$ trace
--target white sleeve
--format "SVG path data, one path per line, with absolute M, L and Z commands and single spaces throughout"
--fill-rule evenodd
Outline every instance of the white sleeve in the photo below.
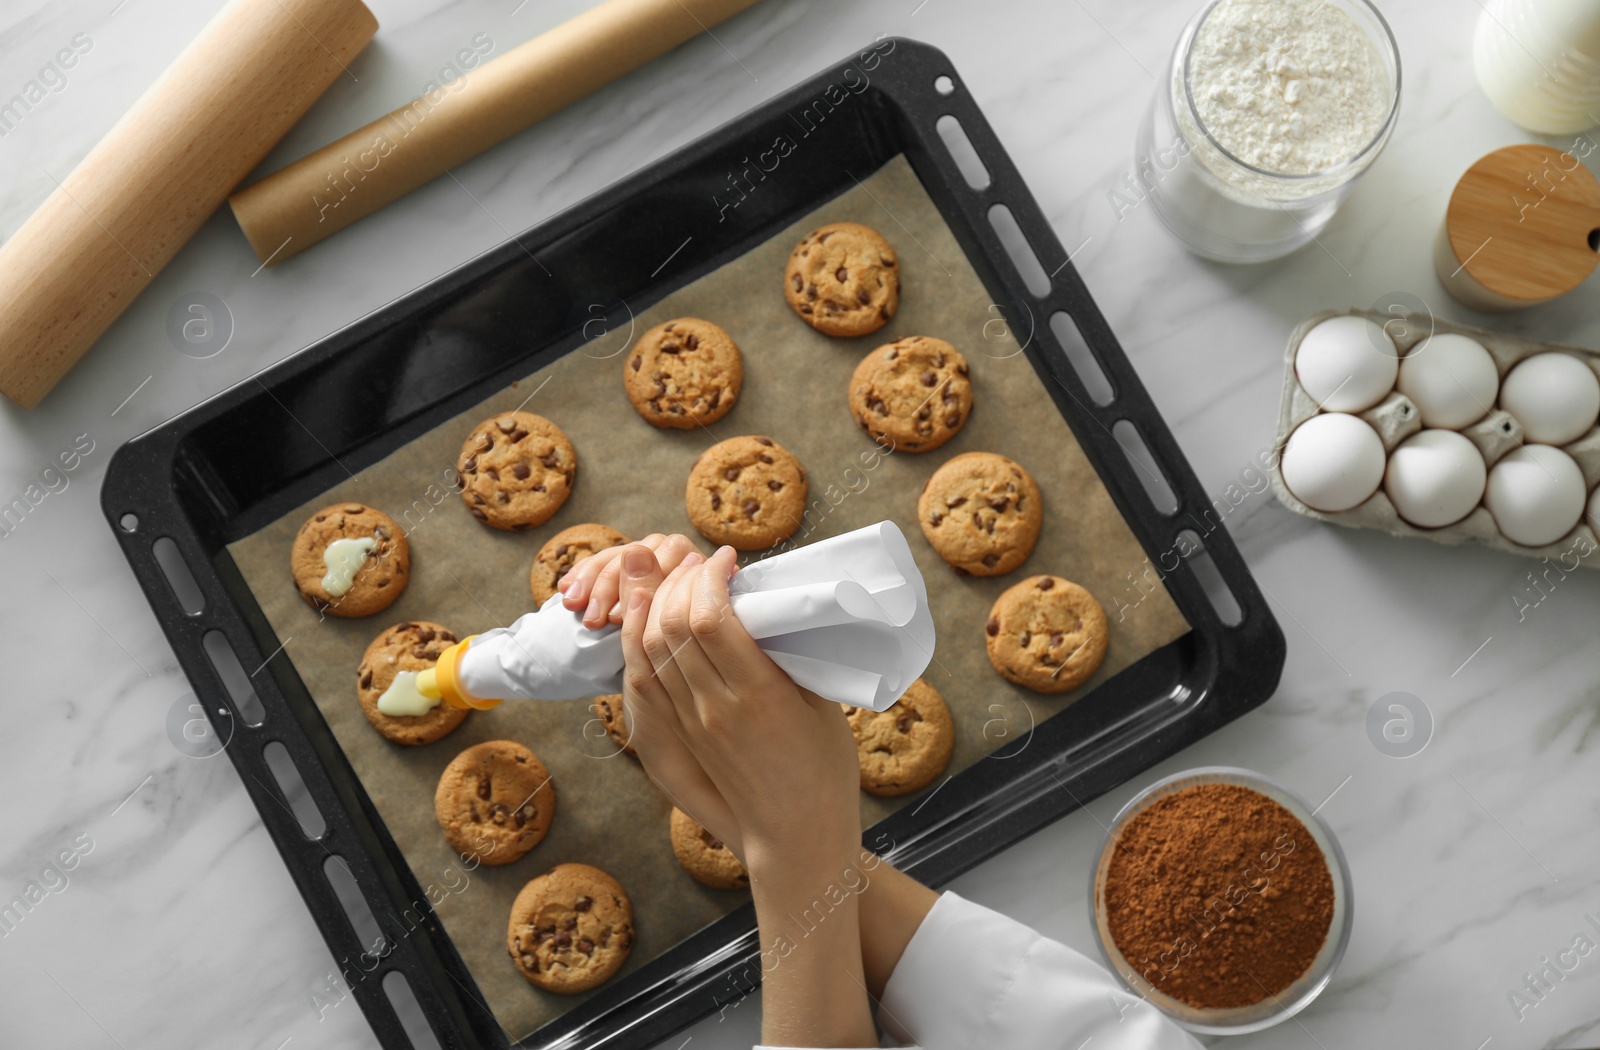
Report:
M 911 938 L 885 989 L 877 1018 L 887 1034 L 928 1050 L 974 1050 L 1001 1047 L 1076 1049 L 1092 1039 L 1094 1050 L 1200 1050 L 1199 1042 L 1142 999 L 1127 992 L 1100 963 L 1005 916 L 945 891 Z

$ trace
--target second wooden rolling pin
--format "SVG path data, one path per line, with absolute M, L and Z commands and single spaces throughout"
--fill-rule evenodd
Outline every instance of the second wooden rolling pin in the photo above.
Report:
M 752 0 L 606 0 L 598 6 L 471 71 L 449 89 L 419 98 L 230 197 L 234 214 L 258 257 L 273 266 L 441 175 L 450 169 L 661 55 L 756 2 Z

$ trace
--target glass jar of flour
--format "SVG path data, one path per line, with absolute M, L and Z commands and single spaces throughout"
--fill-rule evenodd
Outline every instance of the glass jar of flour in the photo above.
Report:
M 1311 242 L 1326 226 L 1355 182 L 1380 153 L 1396 122 L 1401 82 L 1398 49 L 1385 19 L 1367 0 L 1213 0 L 1184 28 L 1165 77 L 1140 128 L 1129 192 L 1150 202 L 1166 227 L 1198 255 L 1223 262 L 1248 263 L 1277 259 Z

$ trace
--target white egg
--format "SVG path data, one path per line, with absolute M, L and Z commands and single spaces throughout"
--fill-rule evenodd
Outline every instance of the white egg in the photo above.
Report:
M 1520 421 L 1528 441 L 1551 445 L 1563 445 L 1579 438 L 1593 427 L 1600 412 L 1600 381 L 1589 367 L 1572 355 L 1558 352 L 1546 352 L 1526 358 L 1508 373 L 1501 388 L 1500 405 Z
M 1493 358 L 1480 343 L 1458 333 L 1437 334 L 1411 350 L 1400 364 L 1397 389 L 1416 404 L 1423 426 L 1458 429 L 1479 421 L 1494 406 L 1499 386 L 1499 376 Z
M 1378 403 L 1393 389 L 1398 371 L 1398 351 L 1383 328 L 1368 319 L 1347 315 L 1327 319 L 1308 331 L 1296 351 L 1295 370 L 1301 386 L 1324 410 L 1336 412 L 1360 412 Z
M 1472 442 L 1455 431 L 1442 429 L 1424 429 L 1405 441 L 1390 453 L 1384 481 L 1385 490 L 1400 517 L 1413 525 L 1424 528 L 1436 528 L 1461 520 L 1478 505 L 1485 491 L 1487 468 L 1480 452 Z
M 1323 413 L 1306 420 L 1289 437 L 1280 460 L 1280 470 L 1285 484 L 1293 494 L 1309 507 L 1327 513 L 1335 513 L 1359 506 L 1375 492 L 1384 475 L 1385 455 L 1382 442 L 1375 430 L 1359 417 L 1342 413 Z
M 1484 500 L 1500 531 L 1513 542 L 1525 546 L 1541 546 L 1555 542 L 1568 534 L 1584 512 L 1586 492 L 1581 470 L 1571 456 L 1560 449 L 1546 445 L 1530 444 L 1517 448 L 1500 459 L 1489 473 Z

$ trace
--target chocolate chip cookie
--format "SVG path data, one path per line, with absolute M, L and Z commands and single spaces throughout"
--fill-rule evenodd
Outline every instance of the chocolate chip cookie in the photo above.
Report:
M 973 395 L 967 360 L 952 346 L 943 340 L 924 336 L 910 336 L 874 350 L 859 363 L 851 381 L 848 395 L 850 410 L 857 423 L 879 444 L 897 451 L 926 452 L 942 446 L 959 432 L 973 409 Z
M 547 541 L 536 556 L 530 574 L 530 584 L 536 606 L 541 606 L 556 592 L 556 586 L 577 562 L 599 551 L 628 543 L 628 538 L 606 525 L 595 523 L 585 523 L 565 528 Z
M 742 386 L 743 372 L 740 350 L 727 332 L 713 323 L 695 318 L 679 318 L 647 330 L 626 360 L 623 371 L 626 394 L 643 419 L 660 428 L 690 429 L 715 422 L 732 409 Z
M 808 493 L 806 474 L 796 457 L 763 435 L 730 438 L 713 446 L 697 460 L 689 475 L 686 496 L 687 516 L 698 531 L 713 543 L 729 545 L 742 552 L 768 548 L 792 535 L 803 521 Z
M 1020 567 L 1035 547 L 1042 527 L 1042 499 L 1035 481 L 1021 465 L 996 453 L 981 452 L 960 454 L 943 464 L 926 482 L 918 501 L 919 525 L 938 555 L 958 571 L 980 576 L 1001 575 Z
M 555 788 L 545 767 L 531 750 L 512 740 L 494 740 L 471 746 L 455 757 L 442 773 L 435 797 L 436 816 L 450 846 L 464 856 L 475 855 L 485 865 L 503 865 L 516 861 L 539 843 L 549 831 L 555 811 Z
M 357 691 L 363 712 L 373 727 L 390 740 L 403 745 L 421 745 L 437 741 L 459 726 L 469 711 L 442 702 L 425 714 L 413 716 L 391 716 L 379 710 L 378 702 L 400 672 L 416 673 L 434 666 L 442 652 L 458 640 L 452 632 L 437 623 L 417 621 L 397 624 L 386 629 L 368 646 L 357 669 Z
M 631 735 L 627 722 L 621 694 L 607 694 L 594 697 L 591 706 L 593 712 L 604 728 L 607 735 L 616 746 L 628 754 L 636 754 L 635 748 L 631 745 Z
M 600 870 L 582 863 L 561 864 L 527 883 L 512 903 L 507 938 L 508 952 L 518 971 L 534 986 L 558 994 L 574 994 L 596 987 L 614 975 L 624 965 L 634 938 L 632 906 L 627 894 L 614 878 Z
M 944 771 L 950 761 L 954 744 L 954 726 L 947 707 L 938 691 L 919 677 L 893 706 L 882 712 L 846 706 L 845 710 L 857 744 L 862 788 L 872 795 L 891 797 L 912 793 L 928 785 Z
M 298 531 L 291 549 L 291 570 L 298 592 L 315 608 L 335 617 L 354 618 L 368 616 L 390 606 L 405 591 L 409 578 L 409 544 L 403 532 L 390 517 L 364 504 L 348 502 L 330 505 L 314 513 Z
M 553 516 L 571 493 L 577 470 L 576 452 L 565 434 L 551 421 L 535 414 L 517 411 L 498 414 L 476 425 L 464 443 L 457 460 L 458 486 L 471 513 L 482 523 L 503 530 L 524 530 L 541 524 Z
M 843 222 L 824 225 L 806 236 L 794 249 L 785 267 L 785 295 L 791 307 L 804 321 L 825 334 L 844 337 L 866 335 L 884 326 L 897 310 L 899 298 L 898 260 L 895 251 L 877 231 L 860 224 Z
M 1004 591 L 995 603 L 985 627 L 987 653 L 992 664 L 1004 679 L 1039 693 L 1053 694 L 1069 692 L 1090 678 L 1101 664 L 1108 644 L 1108 625 L 1102 606 L 1083 587 L 1058 576 L 1042 575 L 1029 578 Z
M 696 881 L 715 889 L 736 889 L 749 887 L 749 876 L 743 865 L 726 846 L 689 815 L 674 806 L 670 818 L 670 834 L 673 851 L 679 863 Z

